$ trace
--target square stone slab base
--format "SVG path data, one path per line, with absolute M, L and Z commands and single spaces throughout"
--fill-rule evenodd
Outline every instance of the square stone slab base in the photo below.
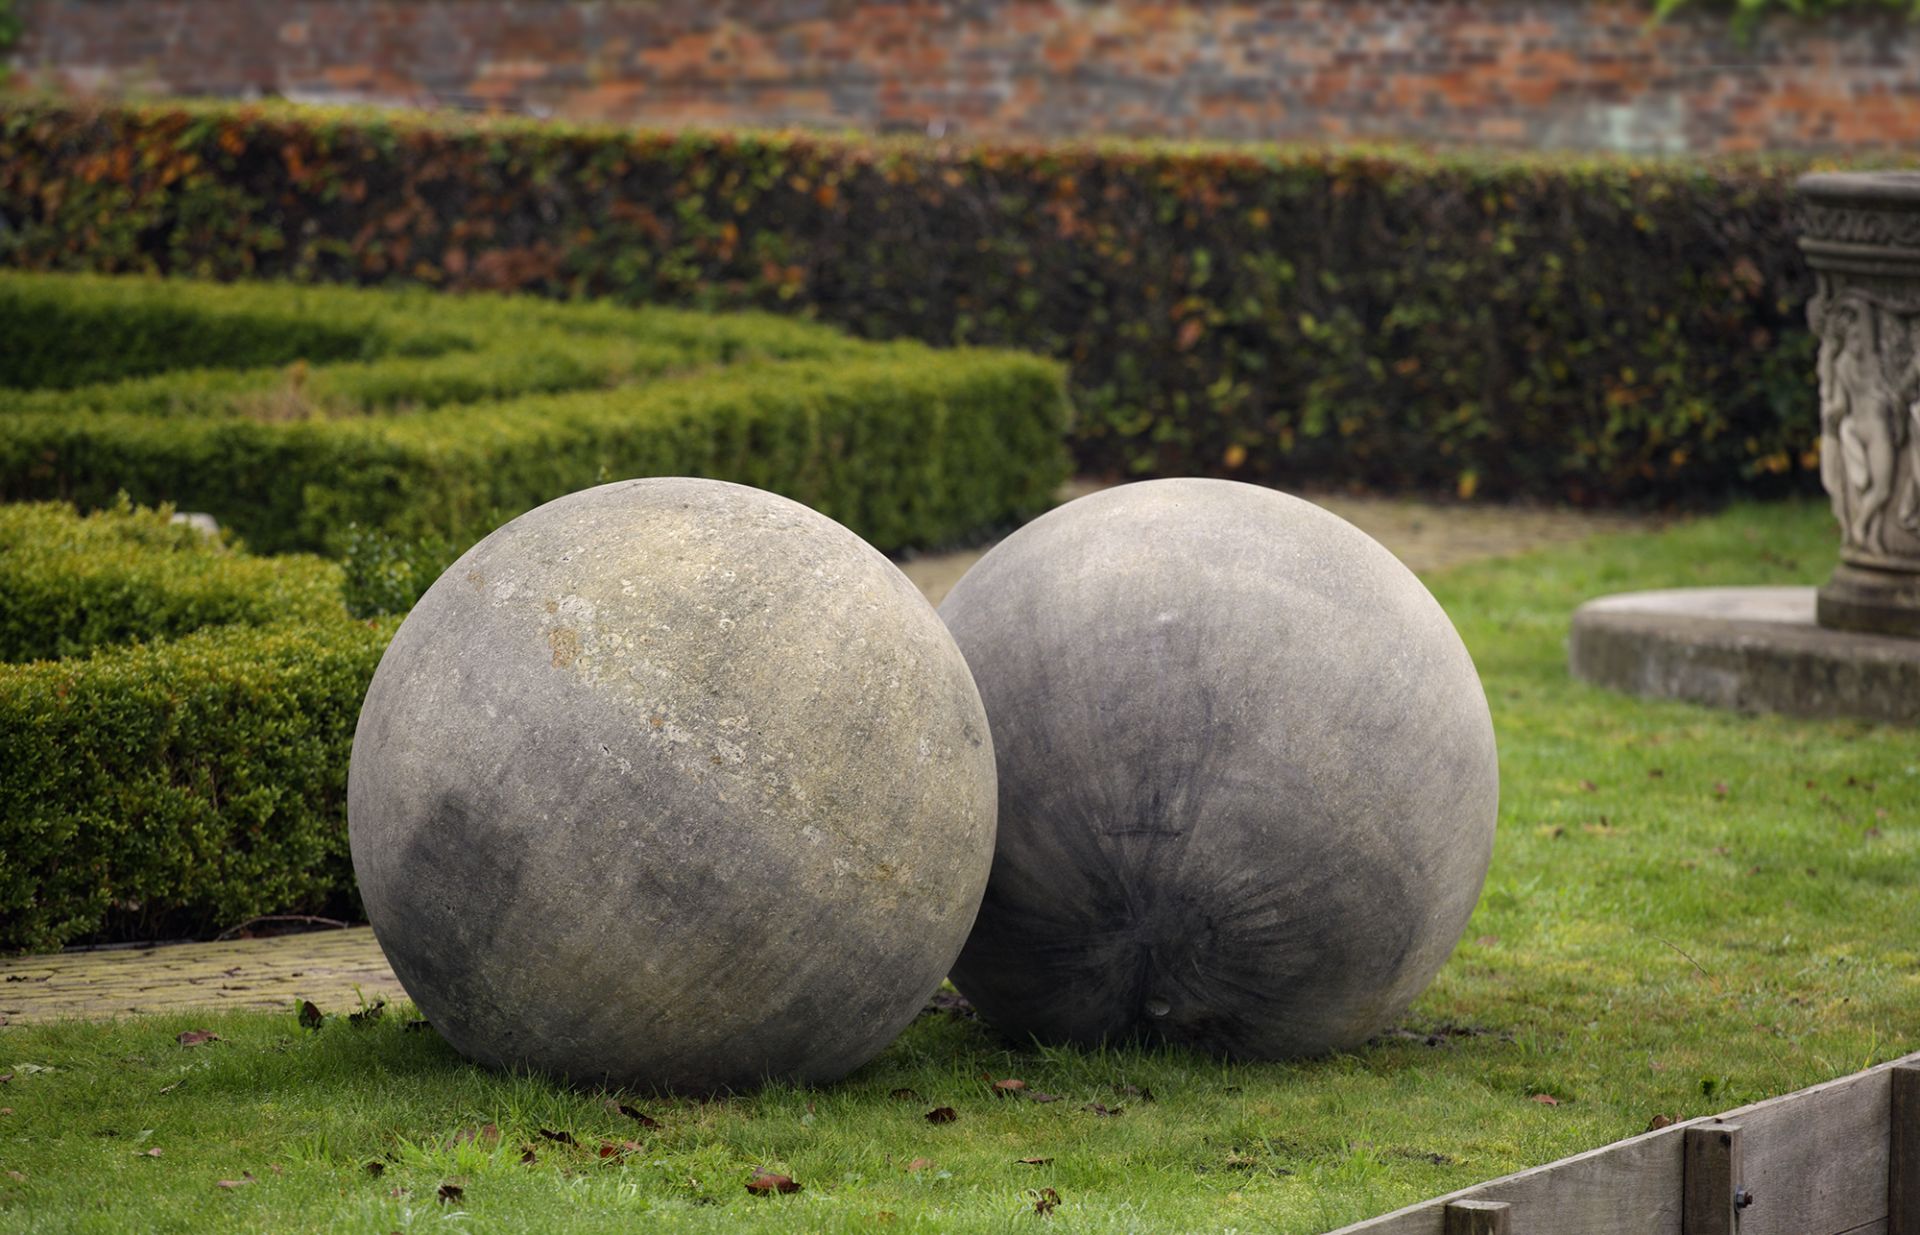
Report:
M 1619 594 L 1590 601 L 1574 611 L 1569 648 L 1570 672 L 1585 681 L 1638 695 L 1681 699 L 1727 709 L 1825 717 L 1852 717 L 1905 725 L 1920 725 L 1920 639 L 1831 630 L 1816 623 L 1816 593 L 1814 588 L 1749 587 L 1687 589 Z

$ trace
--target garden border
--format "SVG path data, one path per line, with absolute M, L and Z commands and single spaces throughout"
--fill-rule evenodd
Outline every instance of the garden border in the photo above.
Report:
M 1329 1233 L 1336 1235 L 1729 1235 L 1878 1235 L 1920 1235 L 1920 1051 L 1848 1076 L 1716 1115 L 1700 1117 L 1477 1185 Z

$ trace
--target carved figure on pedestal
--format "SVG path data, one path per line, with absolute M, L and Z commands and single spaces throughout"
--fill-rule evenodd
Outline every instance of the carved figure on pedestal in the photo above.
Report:
M 1913 411 L 1889 378 L 1880 343 L 1879 314 L 1872 305 L 1850 297 L 1837 299 L 1825 308 L 1819 356 L 1823 445 L 1821 464 L 1822 480 L 1851 542 L 1873 552 L 1885 552 L 1884 515 L 1894 493 L 1899 452 L 1908 435 L 1906 422 Z M 1911 495 L 1902 512 L 1903 521 L 1913 513 Z

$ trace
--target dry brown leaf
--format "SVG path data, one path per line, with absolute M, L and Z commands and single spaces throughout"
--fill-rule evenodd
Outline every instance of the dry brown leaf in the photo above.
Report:
M 177 1034 L 177 1042 L 183 1046 L 190 1047 L 223 1040 L 217 1034 L 206 1030 L 190 1030 Z
M 641 1111 L 616 1099 L 608 1099 L 605 1105 L 610 1112 L 624 1116 L 637 1122 L 643 1127 L 651 1130 L 657 1129 L 661 1126 L 657 1121 Z
M 386 1167 L 384 1163 L 379 1161 L 370 1161 L 364 1164 L 364 1170 L 372 1177 L 377 1178 L 384 1174 Z
M 578 1147 L 578 1143 L 572 1134 L 566 1131 L 556 1131 L 542 1128 L 538 1130 L 538 1136 L 571 1147 Z
M 1026 1157 L 1016 1160 L 1018 1164 L 1036 1166 L 1052 1164 L 1053 1159 L 1050 1157 L 1036 1157 Z
M 464 1191 L 461 1186 L 451 1183 L 442 1183 L 437 1192 L 438 1199 L 443 1203 L 456 1202 L 462 1198 Z
M 762 1196 L 778 1193 L 795 1193 L 801 1190 L 801 1185 L 790 1177 L 780 1174 L 761 1170 L 745 1185 L 750 1194 Z
M 1011 1096 L 1016 1095 L 1027 1088 L 1026 1083 L 1022 1080 L 1010 1078 L 994 1081 L 993 1087 L 1000 1096 Z
M 1034 1199 L 1034 1212 L 1043 1217 L 1048 1216 L 1060 1204 L 1060 1197 L 1057 1191 L 1050 1187 L 1028 1192 Z
M 1556 1106 L 1560 1104 L 1560 1100 L 1550 1094 L 1544 1093 L 1537 1093 L 1531 1096 L 1531 1101 L 1549 1106 Z
M 925 1117 L 928 1122 L 936 1124 L 946 1124 L 956 1121 L 958 1117 L 957 1113 L 952 1107 L 940 1107 L 927 1112 Z

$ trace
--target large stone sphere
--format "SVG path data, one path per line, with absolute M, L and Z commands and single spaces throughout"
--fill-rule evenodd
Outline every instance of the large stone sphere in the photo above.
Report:
M 1083 1043 L 1143 1036 L 1249 1059 L 1283 1058 L 1357 1045 L 1391 1022 L 1431 981 L 1464 930 L 1490 863 L 1497 802 L 1497 755 L 1488 708 L 1471 660 L 1444 612 L 1410 571 L 1370 537 L 1312 504 L 1263 488 L 1217 480 L 1167 480 L 1128 485 L 1077 500 L 1032 522 L 987 554 L 954 588 L 940 610 L 972 667 L 992 724 L 999 765 L 999 836 L 989 888 L 952 980 L 992 1023 L 1014 1036 Z
M 499 528 L 448 569 L 401 625 L 369 688 L 355 737 L 349 783 L 350 843 L 366 911 L 402 985 L 439 1032 L 470 1059 L 594 1082 L 703 1093 L 784 1077 L 806 1083 L 835 1080 L 876 1055 L 916 1014 L 946 974 L 970 927 L 989 871 L 995 831 L 995 766 L 986 718 L 966 664 L 934 611 L 893 564 L 840 525 L 784 497 L 722 482 L 668 477 L 609 484 L 555 500 Z

